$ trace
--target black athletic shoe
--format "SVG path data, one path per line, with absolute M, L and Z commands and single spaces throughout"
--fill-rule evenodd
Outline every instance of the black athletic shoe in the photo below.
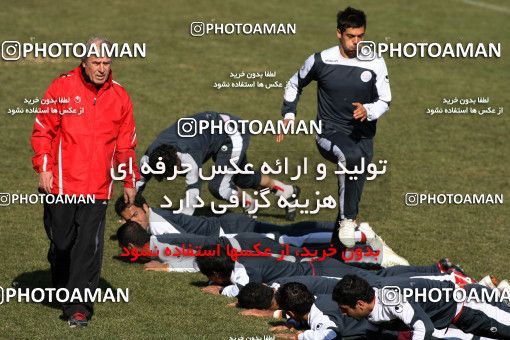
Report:
M 88 325 L 88 321 L 87 316 L 83 313 L 79 312 L 75 312 L 72 316 L 68 318 L 68 323 L 71 329 L 72 328 L 80 328 L 85 327 Z
M 285 210 L 286 215 L 285 216 L 286 220 L 290 221 L 294 221 L 295 219 L 297 210 L 296 207 L 286 207 Z M 300 195 L 301 189 L 297 186 L 293 186 L 293 192 L 291 196 L 286 200 L 290 203 L 295 202 L 293 201 L 297 200 Z

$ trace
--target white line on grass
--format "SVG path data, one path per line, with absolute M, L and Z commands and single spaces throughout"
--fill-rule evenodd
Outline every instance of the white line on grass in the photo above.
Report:
M 496 11 L 500 12 L 509 13 L 510 15 L 510 8 L 500 6 L 489 4 L 482 2 L 471 0 L 463 0 L 464 3 L 480 7 Z

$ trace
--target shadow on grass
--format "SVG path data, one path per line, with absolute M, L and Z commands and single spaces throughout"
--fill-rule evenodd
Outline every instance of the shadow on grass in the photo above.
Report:
M 124 256 L 118 255 L 114 255 L 116 256 L 112 256 L 112 259 L 125 263 L 132 264 L 134 263 L 139 264 L 144 264 L 151 261 L 152 260 L 154 260 L 154 258 L 144 257 L 140 257 L 135 261 L 131 261 L 131 257 Z
M 207 287 L 209 285 L 207 281 L 193 281 L 189 283 L 192 284 L 190 285 L 197 287 Z
M 51 277 L 51 273 L 49 269 L 45 270 L 38 270 L 36 271 L 23 273 L 14 278 L 12 282 L 12 287 L 25 289 L 27 288 L 31 291 L 36 288 L 53 288 Z M 61 309 L 61 305 L 56 299 L 55 293 L 53 293 L 53 298 L 52 302 L 48 302 L 48 296 L 41 304 L 48 307 L 56 309 Z M 100 277 L 99 284 L 98 288 L 103 291 L 109 288 L 114 289 L 109 282 Z M 39 298 L 39 293 L 35 295 Z

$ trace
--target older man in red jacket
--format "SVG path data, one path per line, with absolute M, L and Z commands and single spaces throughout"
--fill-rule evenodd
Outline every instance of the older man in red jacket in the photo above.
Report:
M 124 194 L 126 202 L 132 202 L 135 194 L 135 183 L 139 176 L 134 150 L 137 143 L 132 103 L 125 89 L 112 79 L 111 59 L 103 54 L 95 55 L 89 53 L 76 68 L 54 80 L 41 101 L 40 112 L 36 117 L 31 139 L 34 155 L 32 160 L 34 169 L 39 175 L 39 190 L 56 197 L 53 204 L 44 203 L 44 224 L 50 243 L 48 257 L 51 267 L 53 285 L 57 288 L 66 288 L 71 295 L 78 290 L 83 300 L 87 289 L 93 294 L 98 285 L 102 261 L 103 239 L 107 202 L 111 198 L 113 181 L 111 169 L 125 163 Z M 64 314 L 72 328 L 86 326 L 92 314 L 92 303 L 76 299 L 62 304 Z M 88 51 L 94 43 L 100 52 L 103 44 L 112 45 L 103 38 L 92 38 L 87 43 Z M 61 197 L 73 197 L 95 197 L 95 202 L 72 201 L 66 200 L 62 203 Z

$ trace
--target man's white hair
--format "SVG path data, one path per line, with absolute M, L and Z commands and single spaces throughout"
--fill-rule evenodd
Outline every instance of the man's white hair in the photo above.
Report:
M 86 62 L 88 58 L 91 48 L 93 44 L 100 46 L 104 44 L 106 44 L 110 50 L 112 46 L 112 44 L 108 39 L 104 37 L 94 36 L 87 40 L 85 44 L 86 52 L 82 58 L 81 56 L 81 62 Z

